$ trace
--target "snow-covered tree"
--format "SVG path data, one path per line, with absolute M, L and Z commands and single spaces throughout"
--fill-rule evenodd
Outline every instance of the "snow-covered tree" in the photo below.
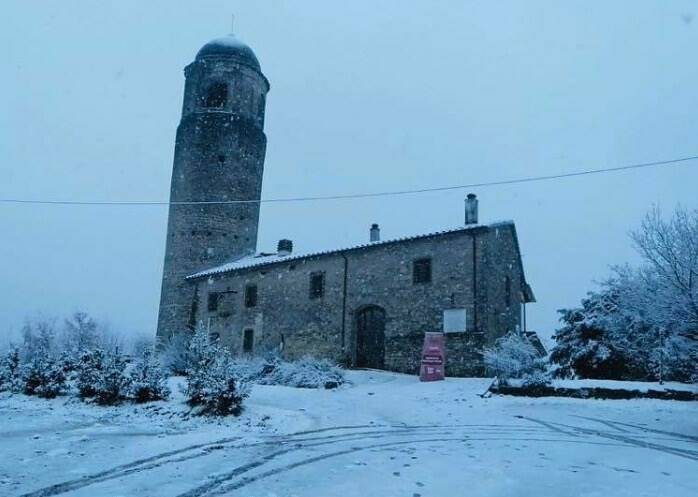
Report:
M 75 312 L 71 317 L 65 320 L 63 332 L 63 345 L 65 354 L 67 359 L 77 362 L 84 353 L 95 349 L 102 344 L 102 333 L 98 322 L 84 312 Z
M 246 384 L 235 379 L 233 369 L 233 362 L 227 350 L 220 346 L 218 342 L 210 340 L 207 331 L 199 327 L 191 337 L 189 344 L 189 350 L 190 364 L 187 370 L 187 380 L 185 392 L 189 405 L 196 407 L 199 414 L 226 415 L 232 414 L 237 415 L 242 412 L 242 402 L 247 396 L 249 391 Z
M 166 384 L 167 378 L 152 349 L 153 348 L 143 347 L 130 371 L 130 377 L 128 391 L 128 396 L 137 402 L 144 402 L 167 399 L 170 394 L 170 390 Z
M 563 327 L 558 330 L 553 337 L 556 342 L 555 347 L 551 350 L 550 359 L 556 366 L 555 375 L 562 377 L 569 377 L 577 375 L 583 378 L 605 378 L 622 379 L 628 376 L 626 359 L 621 353 L 616 344 L 609 325 L 612 320 L 608 317 L 616 310 L 616 305 L 607 293 L 590 293 L 587 298 L 583 299 L 581 308 L 559 310 Z
M 31 353 L 27 355 L 27 359 L 21 364 L 21 377 L 23 384 L 23 392 L 28 395 L 35 395 L 46 398 L 54 398 L 64 392 L 66 388 L 66 377 L 61 364 L 56 359 L 49 348 L 50 342 L 41 340 L 32 345 Z
M 104 359 L 102 368 L 99 372 L 98 379 L 96 385 L 94 398 L 97 403 L 103 405 L 112 405 L 120 403 L 127 395 L 129 387 L 130 378 L 126 370 L 126 357 L 121 353 L 119 347 L 106 352 Z
M 521 378 L 532 373 L 537 370 L 541 370 L 543 366 L 540 360 L 538 352 L 528 339 L 520 333 L 512 332 L 498 339 L 492 347 L 486 348 L 483 352 L 483 357 L 486 368 L 490 374 L 497 375 L 500 379 Z
M 647 287 L 653 289 L 653 300 L 645 300 L 651 307 L 648 317 L 653 325 L 671 329 L 675 334 L 698 340 L 698 210 L 689 211 L 681 207 L 677 208 L 669 221 L 663 218 L 658 207 L 654 207 L 646 216 L 640 228 L 630 234 L 638 251 L 646 262 L 639 275 L 646 280 Z
M 84 399 L 91 398 L 98 404 L 107 405 L 117 404 L 127 397 L 130 386 L 130 377 L 127 371 L 126 359 L 117 347 L 111 350 L 94 349 L 83 354 L 78 364 L 76 379 L 76 384 L 79 396 Z
M 601 284 L 601 291 L 589 293 L 580 308 L 561 311 L 563 326 L 554 336 L 557 343 L 551 354 L 551 360 L 558 365 L 558 374 L 565 375 L 576 374 L 582 377 L 595 378 L 692 381 L 698 380 L 698 211 L 689 212 L 679 207 L 668 222 L 663 219 L 658 209 L 654 208 L 646 217 L 640 228 L 630 235 L 645 263 L 637 269 L 627 265 L 614 267 L 612 276 Z
M 105 358 L 104 350 L 98 348 L 90 351 L 83 352 L 77 366 L 76 382 L 78 394 L 81 398 L 90 398 L 96 395 L 99 383 L 103 373 Z
M 28 361 L 36 354 L 47 354 L 55 351 L 56 345 L 56 331 L 55 320 L 39 317 L 35 318 L 28 318 L 25 323 L 21 331 L 23 340 L 21 350 L 23 359 Z
M 0 361 L 0 391 L 8 391 L 16 393 L 23 391 L 23 384 L 21 376 L 20 361 L 20 348 L 12 344 Z

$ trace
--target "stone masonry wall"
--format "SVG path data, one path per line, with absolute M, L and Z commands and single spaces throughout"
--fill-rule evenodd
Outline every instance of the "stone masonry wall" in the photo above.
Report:
M 254 329 L 254 354 L 283 349 L 282 355 L 292 360 L 307 355 L 326 357 L 341 363 L 353 364 L 356 359 L 356 312 L 367 305 L 378 305 L 386 311 L 385 340 L 385 368 L 414 374 L 418 370 L 424 333 L 442 330 L 444 309 L 466 308 L 466 332 L 446 334 L 447 374 L 455 376 L 484 374 L 480 349 L 519 324 L 520 286 L 522 278 L 512 224 L 490 228 L 484 227 L 431 237 L 378 245 L 343 253 L 337 253 L 238 271 L 195 281 L 199 298 L 197 320 L 220 338 L 234 353 L 242 353 L 244 329 Z M 432 258 L 432 282 L 413 284 L 412 262 L 421 257 Z M 325 293 L 321 299 L 309 299 L 310 274 L 322 270 L 325 275 Z M 255 283 L 259 289 L 257 307 L 244 307 L 244 286 Z M 224 292 L 218 309 L 210 314 L 207 310 L 207 297 L 210 292 Z M 511 281 L 511 306 L 505 306 L 507 274 Z M 347 268 L 346 301 L 343 294 L 345 263 Z

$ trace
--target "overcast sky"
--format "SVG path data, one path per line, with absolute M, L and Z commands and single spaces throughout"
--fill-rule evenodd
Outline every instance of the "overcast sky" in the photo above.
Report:
M 0 81 L 0 197 L 87 200 L 168 200 L 175 132 L 180 117 L 184 67 L 207 40 L 229 33 L 231 12 L 236 14 L 235 33 L 254 49 L 271 84 L 267 105 L 266 133 L 268 138 L 263 197 L 306 196 L 434 187 L 608 167 L 698 154 L 696 111 L 698 107 L 698 19 L 694 19 L 695 1 L 576 2 L 354 1 L 259 2 L 142 0 L 41 2 L 4 0 L 0 6 L 2 70 Z M 79 308 L 94 313 L 125 333 L 155 333 L 165 241 L 167 207 L 49 206 L 0 204 L 0 333 L 15 333 L 28 313 L 63 315 Z M 529 327 L 548 337 L 557 325 L 556 309 L 574 305 L 613 264 L 636 260 L 627 235 L 654 202 L 669 212 L 677 203 L 697 208 L 698 163 L 537 183 L 478 189 L 481 222 L 513 219 L 517 225 L 526 273 L 539 301 L 529 307 Z M 462 225 L 465 190 L 391 198 L 262 206 L 258 250 L 272 250 L 279 238 L 292 238 L 298 251 L 344 246 L 367 241 L 370 223 L 380 222 L 383 239 Z

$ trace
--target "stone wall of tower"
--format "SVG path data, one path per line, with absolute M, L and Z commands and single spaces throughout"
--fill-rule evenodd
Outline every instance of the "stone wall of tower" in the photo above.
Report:
M 212 202 L 260 199 L 267 138 L 263 132 L 265 99 L 269 86 L 265 77 L 256 69 L 224 56 L 199 57 L 185 69 L 186 80 L 182 116 L 177 132 L 171 187 L 166 248 L 157 334 L 161 340 L 192 325 L 192 305 L 195 288 L 184 279 L 189 274 L 254 252 L 256 248 L 260 203 L 186 205 L 179 202 Z M 223 105 L 207 106 L 207 92 L 216 84 L 226 84 L 227 95 Z

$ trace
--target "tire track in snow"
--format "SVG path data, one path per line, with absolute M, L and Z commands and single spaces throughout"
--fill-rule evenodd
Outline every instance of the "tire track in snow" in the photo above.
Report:
M 154 468 L 169 462 L 176 462 L 192 458 L 190 457 L 167 461 L 166 459 L 176 455 L 200 449 L 204 450 L 223 445 L 229 444 L 241 439 L 240 436 L 224 438 L 204 443 L 196 444 L 165 452 L 113 467 L 107 470 L 56 484 L 23 494 L 19 497 L 46 497 L 63 493 L 96 483 L 135 472 Z M 288 437 L 318 433 L 334 430 L 354 429 L 370 427 L 372 425 L 353 425 L 302 431 L 283 436 Z M 210 452 L 198 453 L 193 457 L 200 457 L 206 455 Z M 273 442 L 258 442 L 260 444 Z M 160 464 L 147 464 L 158 462 Z
M 599 422 L 610 426 L 617 425 L 628 427 L 647 432 L 671 436 L 685 440 L 698 443 L 698 436 L 695 436 L 686 434 L 663 430 L 654 429 L 639 425 L 622 422 L 590 417 L 576 415 L 576 417 Z M 624 430 L 620 428 L 616 427 L 618 430 L 628 432 L 630 430 Z
M 203 486 L 180 495 L 176 497 L 207 497 L 229 493 L 262 479 L 277 475 L 299 467 L 319 462 L 332 458 L 357 452 L 403 445 L 417 444 L 421 443 L 486 441 L 492 440 L 507 441 L 550 442 L 557 443 L 561 442 L 585 444 L 623 446 L 622 444 L 614 444 L 593 442 L 582 440 L 556 439 L 522 438 L 474 438 L 466 435 L 461 437 L 443 438 L 415 439 L 402 441 L 388 442 L 365 446 L 355 447 L 315 456 L 281 466 L 253 476 L 243 477 L 239 482 L 221 486 L 217 488 L 209 488 L 203 493 L 199 491 Z M 254 468 L 239 467 L 235 468 L 244 471 L 234 471 L 228 474 L 229 480 Z M 247 465 L 259 466 L 258 461 Z
M 111 468 L 107 470 L 56 484 L 23 494 L 19 497 L 47 497 L 60 494 L 105 481 L 156 468 L 164 465 L 188 460 L 208 455 L 213 451 L 223 449 L 245 449 L 268 445 L 277 445 L 281 443 L 301 442 L 305 441 L 342 439 L 351 436 L 379 433 L 387 435 L 404 431 L 410 427 L 397 426 L 392 432 L 378 432 L 372 431 L 330 435 L 322 437 L 306 438 L 294 438 L 299 436 L 316 434 L 330 431 L 367 428 L 375 428 L 375 424 L 350 426 L 331 427 L 314 430 L 308 430 L 280 436 L 274 436 L 269 440 L 234 446 L 229 445 L 242 437 L 231 437 L 189 446 L 155 455 Z M 201 451 L 173 459 L 170 457 L 201 449 Z
M 230 437 L 184 447 L 127 463 L 96 473 L 71 480 L 62 482 L 23 494 L 19 497 L 48 497 L 61 494 L 106 481 L 127 476 L 171 464 L 206 456 L 217 450 L 230 449 L 244 449 L 290 443 L 319 442 L 323 444 L 346 442 L 357 438 L 382 438 L 420 431 L 442 430 L 458 428 L 468 428 L 492 435 L 533 434 L 541 432 L 538 430 L 516 425 L 455 424 L 449 425 L 384 425 L 368 424 L 331 427 L 301 431 L 285 435 L 272 435 L 269 440 L 237 445 L 231 445 L 242 437 Z M 298 438 L 302 436 L 349 430 L 345 433 L 307 438 Z M 305 448 L 312 445 L 298 445 L 284 450 L 283 453 Z M 369 431 L 350 431 L 369 428 Z M 389 430 L 375 431 L 386 427 Z M 196 451 L 190 455 L 186 453 Z
M 528 417 L 522 418 L 541 424 L 548 424 L 552 426 L 560 426 L 580 433 L 623 442 L 629 445 L 650 449 L 688 459 L 698 461 L 698 451 L 678 448 L 637 439 L 629 436 L 613 433 L 605 432 L 598 430 L 559 423 L 547 422 Z

